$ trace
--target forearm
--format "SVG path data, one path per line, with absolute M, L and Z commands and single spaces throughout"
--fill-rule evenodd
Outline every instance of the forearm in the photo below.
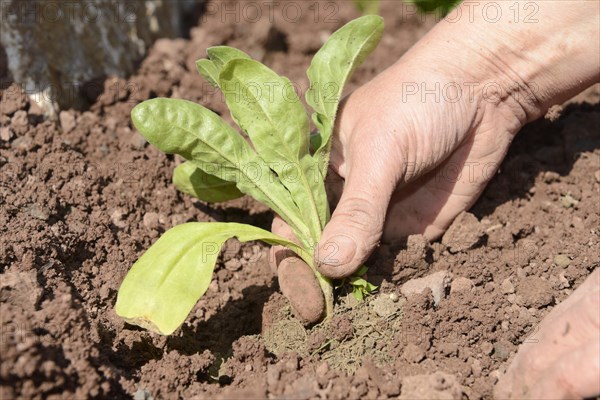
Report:
M 600 79 L 600 3 L 596 1 L 576 0 L 575 1 L 513 1 L 479 2 L 467 1 L 440 23 L 406 55 L 408 60 L 428 58 L 429 65 L 450 64 L 458 80 L 471 80 L 479 89 L 479 97 L 498 97 L 513 109 L 522 123 L 538 118 L 551 106 L 564 101 L 596 82 Z M 491 82 L 502 88 L 502 93 L 493 93 L 494 86 Z M 484 87 L 488 92 L 481 93 Z

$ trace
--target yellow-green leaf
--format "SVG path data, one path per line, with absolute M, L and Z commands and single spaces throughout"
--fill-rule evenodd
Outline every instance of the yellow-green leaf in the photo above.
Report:
M 188 161 L 175 168 L 173 175 L 173 184 L 182 192 L 206 202 L 214 203 L 232 200 L 242 197 L 244 194 L 240 192 L 235 183 L 226 181 L 199 168 L 194 164 Z
M 269 244 L 285 246 L 311 262 L 310 257 L 297 245 L 267 231 L 248 225 L 233 223 L 203 223 L 197 222 L 176 226 L 168 231 L 138 259 L 126 276 L 119 290 L 115 309 L 117 314 L 128 322 L 164 335 L 172 334 L 184 321 L 198 300 L 203 296 L 211 282 L 216 261 L 222 246 L 229 238 L 236 237 L 242 242 L 260 240 Z

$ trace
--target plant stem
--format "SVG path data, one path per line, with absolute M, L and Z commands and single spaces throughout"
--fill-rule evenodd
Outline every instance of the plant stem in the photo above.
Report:
M 333 286 L 330 279 L 326 278 L 319 274 L 318 279 L 324 296 L 325 302 L 326 311 L 325 316 L 325 320 L 329 319 L 333 316 L 334 302 L 333 290 Z
M 330 279 L 322 275 L 316 268 L 313 260 L 311 255 L 309 259 L 305 258 L 304 259 L 312 270 L 317 278 L 323 294 L 325 302 L 325 320 L 327 320 L 333 316 L 334 304 L 333 285 Z

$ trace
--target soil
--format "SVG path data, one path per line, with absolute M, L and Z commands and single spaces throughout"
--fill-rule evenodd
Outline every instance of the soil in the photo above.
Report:
M 0 119 L 0 398 L 75 398 L 147 399 L 316 398 L 490 398 L 494 385 L 520 343 L 535 334 L 538 323 L 558 303 L 566 298 L 600 262 L 598 247 L 600 168 L 600 93 L 597 86 L 552 114 L 552 121 L 543 119 L 530 124 L 519 134 L 500 171 L 470 213 L 461 216 L 441 242 L 429 243 L 421 236 L 411 236 L 403 243 L 383 245 L 370 261 L 369 279 L 380 286 L 380 293 L 359 304 L 341 294 L 333 325 L 305 329 L 292 317 L 267 261 L 268 250 L 263 244 L 228 242 L 217 266 L 214 282 L 181 329 L 167 338 L 124 324 L 112 310 L 120 283 L 134 261 L 168 228 L 187 221 L 239 221 L 269 228 L 272 213 L 248 197 L 216 206 L 196 201 L 176 191 L 170 182 L 173 168 L 182 161 L 154 150 L 132 127 L 128 113 L 137 102 L 160 95 L 198 101 L 229 118 L 223 102 L 196 73 L 194 63 L 210 45 L 225 44 L 241 48 L 306 89 L 305 69 L 325 36 L 359 14 L 349 1 L 316 3 L 320 12 L 315 23 L 314 2 L 300 3 L 304 16 L 290 24 L 283 17 L 284 0 L 273 9 L 274 24 L 263 18 L 256 22 L 224 14 L 225 7 L 239 8 L 249 3 L 229 1 L 210 4 L 187 39 L 159 40 L 130 79 L 107 77 L 99 95 L 91 93 L 89 111 L 63 110 L 58 121 L 47 121 L 16 85 L 3 86 Z M 435 23 L 394 12 L 395 2 L 383 2 L 387 31 L 380 47 L 355 76 L 349 90 L 365 82 L 393 62 Z M 439 271 L 448 271 L 453 279 L 437 305 L 430 290 L 406 297 L 399 292 L 401 283 Z

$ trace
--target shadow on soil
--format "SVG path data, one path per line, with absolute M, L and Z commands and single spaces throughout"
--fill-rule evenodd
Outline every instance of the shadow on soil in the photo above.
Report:
M 231 351 L 232 343 L 242 336 L 260 334 L 262 323 L 262 310 L 269 297 L 279 288 L 274 284 L 267 286 L 251 286 L 243 289 L 241 299 L 228 302 L 225 306 L 209 319 L 202 321 L 195 327 L 183 326 L 181 335 L 167 338 L 167 350 L 176 350 L 183 354 L 190 355 L 202 352 L 208 348 L 213 354 L 227 357 Z

